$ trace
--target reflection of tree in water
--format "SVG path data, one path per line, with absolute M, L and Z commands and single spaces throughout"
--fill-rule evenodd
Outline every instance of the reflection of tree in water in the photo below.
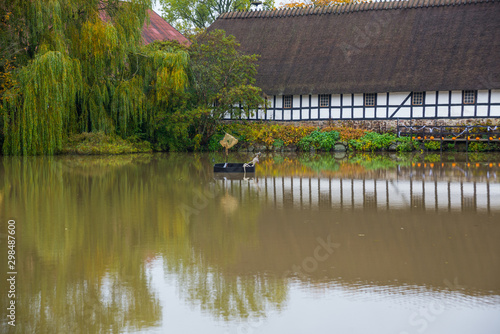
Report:
M 6 231 L 7 213 L 14 215 L 18 224 L 18 272 L 17 288 L 20 293 L 16 312 L 24 317 L 15 328 L 19 333 L 34 332 L 41 333 L 116 332 L 153 326 L 160 320 L 161 314 L 159 303 L 150 288 L 145 269 L 145 262 L 153 256 L 163 253 L 172 272 L 179 275 L 178 280 L 187 299 L 218 316 L 226 318 L 241 318 L 262 316 L 271 305 L 280 307 L 287 293 L 282 281 L 262 276 L 246 275 L 230 275 L 225 272 L 226 265 L 238 261 L 239 246 L 255 245 L 255 223 L 258 207 L 254 204 L 255 214 L 229 208 L 236 203 L 227 197 L 227 210 L 221 210 L 222 193 L 195 219 L 191 225 L 186 224 L 178 208 L 182 203 L 192 203 L 193 192 L 204 192 L 211 177 L 210 163 L 195 155 L 170 154 L 166 155 L 110 157 L 56 157 L 4 158 L 0 167 L 0 191 L 2 198 L 0 217 L 0 228 Z M 216 219 L 213 225 L 202 224 L 202 220 L 212 209 L 218 214 L 227 212 L 229 219 Z M 239 221 L 233 224 L 234 231 L 228 232 L 227 226 L 232 221 Z M 7 267 L 6 258 L 1 257 L 0 265 Z M 3 298 L 0 305 L 6 308 L 8 300 Z M 240 237 L 236 240 L 227 232 Z
M 167 268 L 174 271 L 179 275 L 178 279 L 182 296 L 195 305 L 199 305 L 205 311 L 216 317 L 226 320 L 239 320 L 253 318 L 265 317 L 268 310 L 282 309 L 287 295 L 287 286 L 283 280 L 263 275 L 229 275 L 220 270 L 202 262 L 193 254 L 193 261 L 190 266 L 175 264 Z
M 238 200 L 226 191 L 222 189 L 213 200 L 197 215 L 192 215 L 189 224 L 189 242 L 191 246 L 190 251 L 186 252 L 185 245 L 176 243 L 165 253 L 167 271 L 177 273 L 181 294 L 195 305 L 200 305 L 202 309 L 217 317 L 227 320 L 242 319 L 265 317 L 267 311 L 282 308 L 286 300 L 287 294 L 287 285 L 285 279 L 280 277 L 268 276 L 259 272 L 235 272 L 231 270 L 234 266 L 239 265 L 245 251 L 249 248 L 258 248 L 257 219 L 260 213 L 258 199 L 250 195 L 249 200 L 252 205 L 239 205 Z
M 145 251 L 138 231 L 149 227 L 140 225 L 146 219 L 126 219 L 122 207 L 128 207 L 128 213 L 138 218 L 146 215 L 140 203 L 145 200 L 144 183 L 137 177 L 118 177 L 113 166 L 97 164 L 75 173 L 68 173 L 68 166 L 63 160 L 52 157 L 26 157 L 22 158 L 4 158 L 0 188 L 5 198 L 0 213 L 8 213 L 15 217 L 17 224 L 17 312 L 20 318 L 15 329 L 18 333 L 77 333 L 120 332 L 127 328 L 136 328 L 152 326 L 160 319 L 159 303 L 150 291 L 143 266 Z M 130 174 L 134 174 L 134 166 L 128 166 Z M 6 299 L 2 299 L 2 307 L 6 307 Z M 2 216 L 2 224 L 8 219 Z

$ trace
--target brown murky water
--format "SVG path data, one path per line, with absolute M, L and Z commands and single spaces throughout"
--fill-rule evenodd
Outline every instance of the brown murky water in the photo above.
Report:
M 224 159 L 219 154 L 155 154 L 147 155 L 100 157 L 2 157 L 0 165 L 0 265 L 2 276 L 8 278 L 8 220 L 15 220 L 15 298 L 7 297 L 12 286 L 2 278 L 0 297 L 2 333 L 371 333 L 500 333 L 500 156 L 491 154 L 391 156 L 387 155 L 300 155 L 264 155 L 256 173 L 242 176 L 213 175 L 212 163 Z M 8 325 L 9 304 L 15 300 L 15 327 Z M 232 155 L 235 161 L 250 161 L 250 155 Z

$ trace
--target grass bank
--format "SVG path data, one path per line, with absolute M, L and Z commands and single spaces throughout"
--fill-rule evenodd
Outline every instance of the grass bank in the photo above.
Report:
M 61 152 L 63 154 L 94 155 L 110 155 L 136 153 L 147 153 L 153 151 L 149 142 L 145 141 L 135 141 L 125 140 L 117 136 L 113 136 L 107 135 L 101 132 L 95 133 L 84 133 L 72 135 L 68 137 Z

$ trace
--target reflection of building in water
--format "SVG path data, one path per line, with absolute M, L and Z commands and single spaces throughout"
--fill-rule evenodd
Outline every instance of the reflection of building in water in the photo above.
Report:
M 231 194 L 242 198 L 257 195 L 260 199 L 277 208 L 294 206 L 300 208 L 320 209 L 325 208 L 345 209 L 368 208 L 379 210 L 410 209 L 416 209 L 428 211 L 466 211 L 490 213 L 500 211 L 500 183 L 468 181 L 439 181 L 435 179 L 409 178 L 402 180 L 354 179 L 298 177 L 288 176 L 281 177 L 262 177 L 257 180 L 222 180 L 217 182 L 223 182 Z M 250 191 L 253 187 L 257 191 Z

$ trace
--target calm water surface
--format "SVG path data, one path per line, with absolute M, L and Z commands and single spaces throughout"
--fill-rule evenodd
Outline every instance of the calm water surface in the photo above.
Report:
M 395 333 L 500 333 L 500 156 L 484 154 L 466 155 L 429 155 L 407 156 L 359 155 L 348 157 L 341 155 L 264 155 L 255 174 L 236 177 L 212 174 L 212 163 L 224 159 L 218 154 L 157 154 L 104 157 L 0 157 L 0 275 L 1 333 Z M 8 219 L 16 220 L 16 327 L 8 326 L 7 241 Z M 249 161 L 252 156 L 233 154 L 232 160 Z

